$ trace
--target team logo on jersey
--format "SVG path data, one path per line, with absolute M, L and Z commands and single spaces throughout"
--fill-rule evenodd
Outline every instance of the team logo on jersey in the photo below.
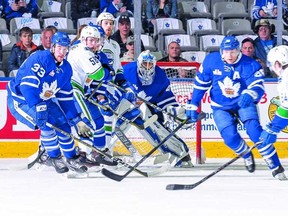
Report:
M 278 108 L 280 105 L 280 98 L 278 95 L 277 97 L 273 97 L 270 101 L 270 104 L 268 108 L 268 116 L 270 121 L 272 121 L 272 120 L 274 117 Z M 286 126 L 282 131 L 282 132 L 287 133 L 288 133 L 288 126 Z
M 44 82 L 42 86 L 42 91 L 40 95 L 40 98 L 44 100 L 47 100 L 52 98 L 60 88 L 57 88 L 57 82 L 56 80 L 52 82 L 50 86 L 47 82 Z
M 240 83 L 233 84 L 233 81 L 228 77 L 227 77 L 222 81 L 224 82 L 218 81 L 218 84 L 221 90 L 223 95 L 228 98 L 234 98 L 239 96 Z
M 53 69 L 50 73 L 49 71 L 49 76 L 53 77 L 55 74 L 54 70 Z
M 222 73 L 219 69 L 215 69 L 213 72 L 214 75 L 222 75 Z

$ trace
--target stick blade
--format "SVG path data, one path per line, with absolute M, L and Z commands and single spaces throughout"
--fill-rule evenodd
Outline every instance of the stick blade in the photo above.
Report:
M 175 184 L 169 184 L 166 186 L 166 190 L 191 190 L 197 186 L 198 185 L 193 184 L 191 185 Z
M 112 172 L 105 168 L 104 167 L 101 171 L 102 174 L 107 177 L 111 179 L 119 182 L 123 180 L 125 177 L 126 176 L 122 176 Z

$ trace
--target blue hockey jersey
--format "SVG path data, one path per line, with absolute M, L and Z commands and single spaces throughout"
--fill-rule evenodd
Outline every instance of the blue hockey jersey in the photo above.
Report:
M 155 69 L 155 75 L 154 80 L 151 85 L 142 85 L 142 84 L 138 76 L 137 69 L 137 62 L 132 62 L 123 66 L 124 76 L 126 80 L 131 83 L 133 87 L 138 96 L 139 96 L 156 105 L 163 109 L 167 108 L 169 106 L 178 106 L 178 104 L 172 91 L 171 90 L 170 86 L 170 82 L 166 74 L 160 67 L 156 66 Z
M 43 51 L 38 51 L 34 53 L 22 64 L 17 73 L 16 77 L 9 82 L 7 86 L 8 94 L 12 95 L 13 99 L 21 103 L 27 103 L 30 108 L 43 101 L 48 101 L 56 97 L 61 107 L 66 114 L 68 119 L 72 119 L 78 115 L 74 104 L 73 97 L 72 87 L 71 83 L 72 69 L 69 63 L 64 59 L 62 63 L 58 66 L 55 61 L 53 56 L 49 50 Z
M 191 103 L 192 104 L 198 107 L 202 98 L 207 90 L 210 90 L 211 103 L 212 109 L 221 109 L 225 110 L 237 107 L 237 103 L 241 94 L 243 90 L 253 90 L 256 94 L 257 98 L 253 98 L 255 102 L 259 102 L 264 93 L 264 73 L 259 63 L 253 59 L 247 56 L 241 54 L 239 61 L 231 65 L 224 62 L 222 60 L 220 52 L 215 52 L 207 55 L 203 63 L 200 67 L 195 79 L 194 88 L 192 96 Z

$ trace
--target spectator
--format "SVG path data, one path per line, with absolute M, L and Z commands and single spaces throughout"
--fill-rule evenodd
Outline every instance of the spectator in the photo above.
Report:
M 257 20 L 265 18 L 272 18 L 276 19 L 277 17 L 277 0 L 255 0 L 253 5 L 252 12 L 252 28 L 254 28 L 254 25 Z M 284 22 L 285 26 L 288 26 L 287 17 L 288 19 L 288 12 L 287 5 L 284 0 L 282 0 L 283 18 L 283 24 Z
M 2 47 L 2 43 L 0 39 L 0 71 L 3 70 L 3 56 Z
M 178 18 L 178 11 L 177 0 L 147 0 L 146 13 L 147 20 L 147 24 L 148 32 L 153 32 L 154 30 L 155 20 L 158 18 Z
M 20 17 L 30 17 L 37 18 L 38 10 L 37 4 L 37 0 L 32 0 L 28 1 L 24 0 L 4 0 L 4 7 L 5 5 L 4 11 L 5 17 L 8 27 L 9 27 L 10 20 L 13 18 Z
M 277 45 L 277 39 L 278 38 L 271 34 L 275 31 L 275 27 L 274 24 L 270 24 L 269 20 L 265 19 L 259 19 L 255 24 L 254 32 L 259 36 L 254 40 L 255 48 L 255 57 L 259 58 L 260 59 L 266 64 L 267 60 L 267 54 L 271 49 Z M 273 77 L 272 74 L 268 68 L 267 69 L 265 76 L 266 78 Z M 283 39 L 283 40 L 282 44 L 287 45 L 287 41 Z
M 133 16 L 134 6 L 133 0 L 100 0 L 100 13 L 101 13 L 105 11 L 111 13 L 115 18 L 119 16 L 119 14 L 125 13 L 130 16 Z
M 167 50 L 168 55 L 157 61 L 160 62 L 188 62 L 188 61 L 180 56 L 181 54 L 180 46 L 177 42 L 173 41 L 169 43 Z M 165 73 L 166 72 L 168 77 L 171 78 L 193 78 L 195 75 L 195 71 L 191 70 L 186 70 L 182 68 L 175 69 L 171 68 L 167 68 L 169 69 L 165 69 Z
M 242 54 L 246 55 L 254 59 L 259 62 L 264 70 L 264 71 L 268 69 L 264 61 L 260 59 L 255 56 L 255 48 L 254 41 L 253 39 L 248 37 L 243 40 L 241 44 L 242 44 L 241 49 Z
M 135 41 L 134 39 L 134 35 L 133 37 L 132 35 L 128 37 L 126 43 L 126 48 L 128 51 L 124 53 L 122 58 L 119 60 L 122 62 L 130 62 L 134 61 L 134 44 L 135 46 L 134 41 Z
M 99 13 L 100 3 L 99 5 L 99 0 L 71 0 L 71 15 L 75 30 L 77 27 L 77 21 L 79 18 L 90 17 L 96 17 Z
M 119 17 L 118 22 L 118 29 L 111 37 L 111 39 L 115 40 L 119 45 L 120 47 L 120 57 L 122 57 L 124 53 L 128 51 L 126 47 L 126 42 L 128 37 L 134 34 L 133 33 L 131 30 L 131 22 L 128 15 L 123 14 Z M 141 51 L 144 51 L 145 49 L 143 44 L 141 40 Z
M 31 51 L 35 50 L 38 47 L 32 42 L 33 34 L 32 30 L 28 27 L 24 27 L 20 29 L 20 41 L 13 45 L 11 52 L 8 58 L 8 71 L 14 73 L 14 75 L 16 74 L 18 69 L 25 60 L 30 55 Z
M 50 49 L 51 45 L 52 35 L 53 37 L 54 32 L 52 28 L 46 28 L 42 31 L 41 36 L 41 45 L 37 46 L 37 48 L 31 52 L 31 53 L 38 50 L 43 50 Z
M 1 19 L 4 15 L 3 11 L 4 7 L 4 0 L 0 0 L 0 17 Z
M 51 29 L 53 32 L 53 36 L 58 30 L 55 26 L 51 25 L 50 25 L 45 28 L 47 29 Z
M 173 41 L 168 44 L 167 52 L 168 54 L 167 56 L 162 58 L 163 59 L 158 60 L 158 62 L 188 62 L 188 61 L 180 56 L 181 55 L 181 51 L 180 46 L 177 42 Z

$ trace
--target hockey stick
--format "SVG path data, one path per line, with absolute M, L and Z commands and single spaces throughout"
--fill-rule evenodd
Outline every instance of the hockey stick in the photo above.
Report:
M 145 121 L 143 125 L 140 125 L 135 123 L 131 120 L 128 119 L 121 115 L 120 115 L 110 107 L 108 106 L 104 106 L 91 99 L 88 99 L 89 102 L 101 108 L 106 110 L 108 109 L 118 118 L 124 121 L 125 122 L 133 125 L 139 129 L 142 130 L 150 126 L 151 125 L 157 120 L 158 116 L 156 115 L 154 115 L 149 118 Z
M 76 137 L 72 134 L 68 133 L 53 125 L 47 122 L 46 121 L 46 125 L 51 128 L 69 137 L 90 148 L 94 150 L 100 154 L 105 156 L 122 165 L 127 168 L 129 168 L 129 170 L 134 171 L 145 177 L 147 177 L 150 175 L 146 172 L 144 172 L 126 163 L 122 160 L 119 158 L 114 157 L 98 149 L 93 146 L 92 146 L 87 143 Z
M 43 154 L 44 154 L 46 150 L 45 149 L 42 151 L 40 151 L 40 145 L 39 148 L 37 156 L 34 160 L 29 163 L 28 162 L 27 168 L 29 169 L 33 167 L 39 160 Z
M 108 170 L 104 168 L 102 169 L 101 173 L 107 177 L 119 182 L 123 180 L 125 178 L 136 168 L 141 164 L 148 158 L 161 146 L 169 139 L 176 134 L 177 131 L 183 127 L 183 126 L 190 120 L 186 119 L 180 123 L 175 129 L 156 146 L 151 150 L 139 161 L 134 165 L 132 169 L 128 170 L 124 175 L 119 175 Z M 199 116 L 199 120 L 204 119 L 206 115 L 203 111 Z
M 123 144 L 126 148 L 132 155 L 135 160 L 136 160 L 137 156 L 139 158 L 141 155 L 140 154 L 131 142 L 127 137 L 123 131 L 118 127 L 115 127 L 114 133 Z
M 168 112 L 164 109 L 163 109 L 156 105 L 141 97 L 136 94 L 135 93 L 135 97 L 140 100 L 147 104 L 149 106 L 157 110 L 158 111 L 162 112 L 167 115 L 177 120 L 178 121 L 182 122 L 183 120 L 169 112 Z M 128 91 L 123 88 L 119 86 L 114 83 L 110 82 L 107 83 L 121 90 L 122 91 L 126 92 Z
M 247 149 L 243 152 L 235 157 L 231 160 L 224 164 L 214 171 L 197 182 L 193 184 L 169 184 L 166 186 L 166 190 L 191 190 L 195 188 L 207 180 L 233 163 L 240 158 L 246 154 L 250 152 L 255 148 L 262 144 L 263 141 L 259 141 L 261 142 L 258 142 L 254 145 Z

